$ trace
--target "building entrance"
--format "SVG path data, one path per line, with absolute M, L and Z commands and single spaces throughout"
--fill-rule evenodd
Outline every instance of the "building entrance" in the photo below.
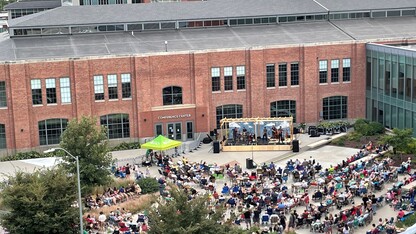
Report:
M 182 140 L 182 124 L 180 123 L 169 123 L 168 122 L 167 127 L 168 138 L 175 140 Z

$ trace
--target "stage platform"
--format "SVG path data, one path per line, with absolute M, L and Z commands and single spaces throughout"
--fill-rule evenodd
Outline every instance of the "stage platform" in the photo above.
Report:
M 267 145 L 223 145 L 222 147 L 222 151 L 227 152 L 242 151 L 240 152 L 260 151 L 288 151 L 292 150 L 292 145 L 276 145 L 271 144 Z

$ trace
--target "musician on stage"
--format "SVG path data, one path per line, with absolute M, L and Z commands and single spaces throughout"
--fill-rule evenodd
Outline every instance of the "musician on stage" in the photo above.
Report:
M 262 140 L 267 142 L 268 137 L 267 134 L 267 129 L 265 126 L 263 129 L 263 135 Z
M 281 126 L 280 126 L 278 130 L 277 129 L 278 143 L 283 143 L 284 141 L 283 134 L 283 130 Z

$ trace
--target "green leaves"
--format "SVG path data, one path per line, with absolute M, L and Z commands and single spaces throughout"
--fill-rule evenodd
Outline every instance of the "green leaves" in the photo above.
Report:
M 158 191 L 159 189 L 159 184 L 157 180 L 154 178 L 149 177 L 138 180 L 137 182 L 141 189 L 143 194 L 153 193 Z
M 12 233 L 73 233 L 74 224 L 78 223 L 77 208 L 71 207 L 77 196 L 75 178 L 68 176 L 67 172 L 62 169 L 51 170 L 36 171 L 33 173 L 17 172 L 14 177 L 9 177 L 9 185 L 2 191 L 1 196 L 3 202 L 3 206 L 10 212 L 3 216 L 2 225 L 8 229 Z
M 66 129 L 62 135 L 60 146 L 75 156 L 79 156 L 81 185 L 82 185 L 83 194 L 89 193 L 94 186 L 105 185 L 112 181 L 110 168 L 112 163 L 112 157 L 109 151 L 107 136 L 104 128 L 98 126 L 96 118 L 90 117 L 82 117 L 80 120 L 74 119 L 70 121 Z M 75 159 L 67 155 L 62 158 L 68 162 L 65 166 L 71 173 L 76 174 L 76 166 Z
M 170 185 L 171 189 L 169 190 L 172 198 L 172 200 L 167 202 L 159 200 L 157 203 L 156 208 L 152 208 L 149 214 L 150 229 L 149 234 L 181 234 L 185 233 L 190 234 L 205 234 L 240 233 L 245 233 L 240 228 L 241 232 L 230 225 L 224 224 L 220 225 L 223 221 L 223 215 L 225 210 L 220 207 L 216 208 L 214 214 L 208 206 L 208 196 L 199 196 L 189 201 L 189 195 L 174 185 Z
M 413 148 L 414 142 L 415 141 L 412 137 L 413 131 L 412 129 L 395 129 L 397 128 L 393 129 L 393 134 L 390 134 L 383 137 L 382 142 L 387 143 L 393 147 L 394 153 L 397 151 L 404 153 L 410 153 L 414 152 L 415 149 Z
M 385 128 L 384 127 L 381 123 L 375 122 L 371 122 L 367 120 L 363 119 L 358 119 L 354 124 L 354 130 L 360 134 L 364 136 L 373 136 L 378 134 L 382 134 L 385 132 Z

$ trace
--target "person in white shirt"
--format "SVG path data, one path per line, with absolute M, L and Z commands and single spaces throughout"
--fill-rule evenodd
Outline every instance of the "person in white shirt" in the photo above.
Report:
M 106 215 L 102 212 L 100 212 L 100 214 L 98 218 L 100 229 L 103 230 L 105 225 L 106 217 Z

